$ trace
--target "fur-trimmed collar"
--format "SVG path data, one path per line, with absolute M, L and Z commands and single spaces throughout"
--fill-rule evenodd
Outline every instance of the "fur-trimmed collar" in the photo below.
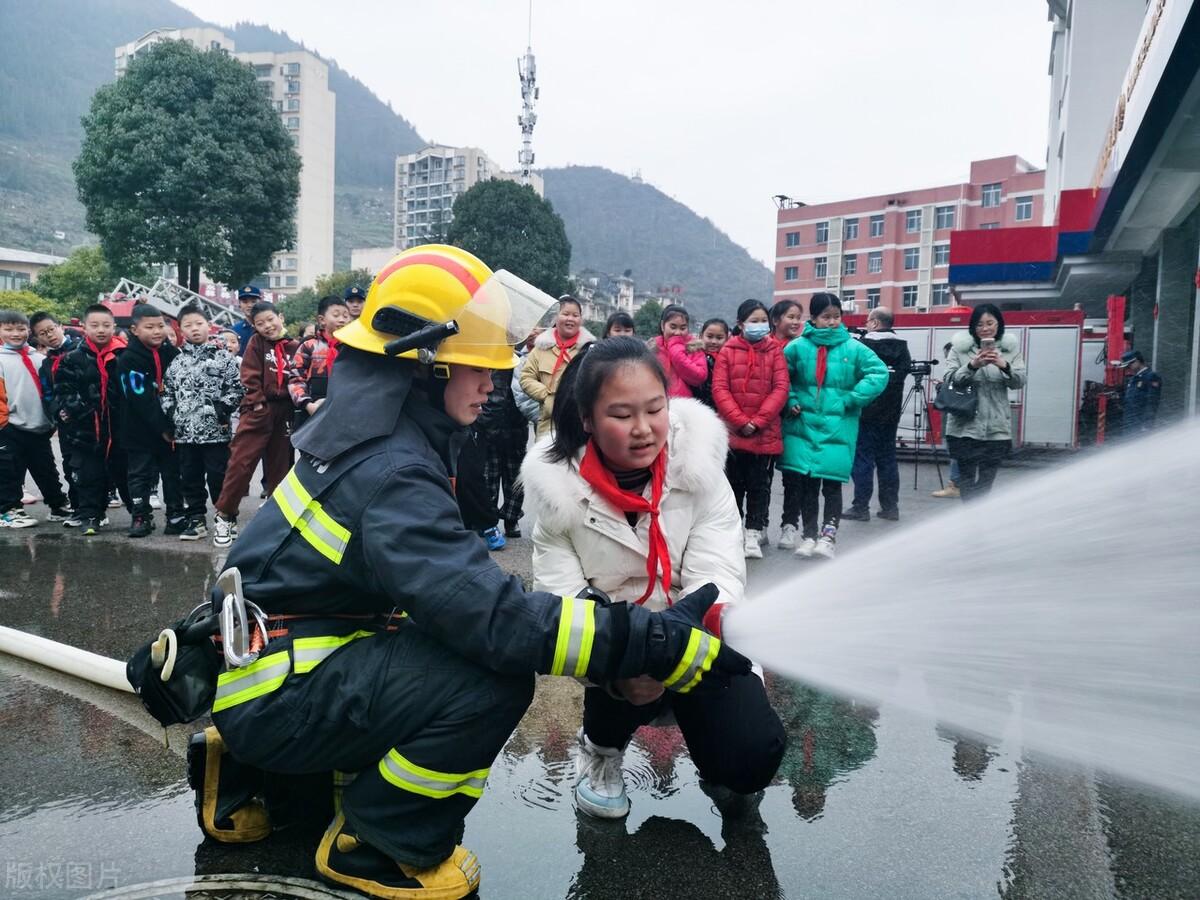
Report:
M 715 412 L 695 399 L 672 398 L 669 407 L 670 422 L 667 485 L 669 491 L 704 491 L 725 477 L 724 468 L 727 451 L 727 430 Z M 525 488 L 526 506 L 536 520 L 541 520 L 552 530 L 563 530 L 582 521 L 591 489 L 579 474 L 578 465 L 582 452 L 570 463 L 552 463 L 544 457 L 550 442 L 550 436 L 539 439 L 526 455 L 521 476 Z
M 978 346 L 969 331 L 962 331 L 955 334 L 951 340 L 953 349 L 960 353 L 965 353 Z M 1018 350 L 1018 340 L 1011 332 L 1006 332 L 998 342 L 998 346 L 1001 351 L 1010 353 Z
M 550 349 L 556 346 L 555 335 L 557 331 L 553 328 L 548 328 L 536 337 L 534 345 L 535 349 Z M 586 344 L 594 342 L 596 338 L 585 328 L 581 327 L 577 347 L 581 347 Z

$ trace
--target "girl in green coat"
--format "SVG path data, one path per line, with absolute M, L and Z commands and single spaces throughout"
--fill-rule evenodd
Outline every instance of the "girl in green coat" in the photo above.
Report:
M 841 485 L 849 480 L 855 452 L 861 410 L 882 392 L 888 383 L 888 368 L 873 351 L 852 339 L 842 323 L 840 301 L 831 293 L 816 293 L 810 300 L 810 318 L 801 337 L 784 348 L 791 386 L 783 424 L 784 449 L 779 468 L 801 476 L 801 502 L 802 538 L 795 555 L 810 559 L 815 554 L 831 560 L 834 556 L 837 530 L 842 510 Z M 824 519 L 819 518 L 819 495 L 824 496 Z

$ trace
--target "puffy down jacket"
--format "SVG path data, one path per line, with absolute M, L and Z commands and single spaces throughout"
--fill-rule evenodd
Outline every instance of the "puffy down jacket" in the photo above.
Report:
M 788 371 L 781 346 L 773 337 L 768 336 L 754 344 L 739 334 L 728 340 L 718 357 L 713 376 L 713 397 L 718 413 L 728 426 L 730 449 L 760 454 L 777 455 L 783 452 L 781 413 L 787 401 L 789 389 Z M 750 436 L 741 435 L 740 430 L 752 422 L 757 430 Z

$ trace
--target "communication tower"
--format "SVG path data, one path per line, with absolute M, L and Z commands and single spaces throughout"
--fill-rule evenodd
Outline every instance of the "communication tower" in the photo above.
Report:
M 518 60 L 518 68 L 523 104 L 523 110 L 518 120 L 522 135 L 522 146 L 518 156 L 521 173 L 521 184 L 531 184 L 531 174 L 535 157 L 532 147 L 532 135 L 537 119 L 535 111 L 535 103 L 540 93 L 536 83 L 536 64 L 531 45 L 532 21 L 532 0 L 530 0 L 529 11 L 529 26 L 526 55 Z

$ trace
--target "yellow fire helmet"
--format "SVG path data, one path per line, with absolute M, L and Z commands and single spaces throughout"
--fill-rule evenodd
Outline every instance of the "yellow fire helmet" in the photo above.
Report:
M 369 290 L 360 317 L 335 333 L 340 342 L 363 351 L 432 363 L 456 364 L 493 369 L 512 369 L 515 363 L 514 346 L 526 338 L 556 302 L 552 297 L 504 270 L 493 271 L 471 253 L 455 246 L 428 244 L 402 251 L 378 272 Z

